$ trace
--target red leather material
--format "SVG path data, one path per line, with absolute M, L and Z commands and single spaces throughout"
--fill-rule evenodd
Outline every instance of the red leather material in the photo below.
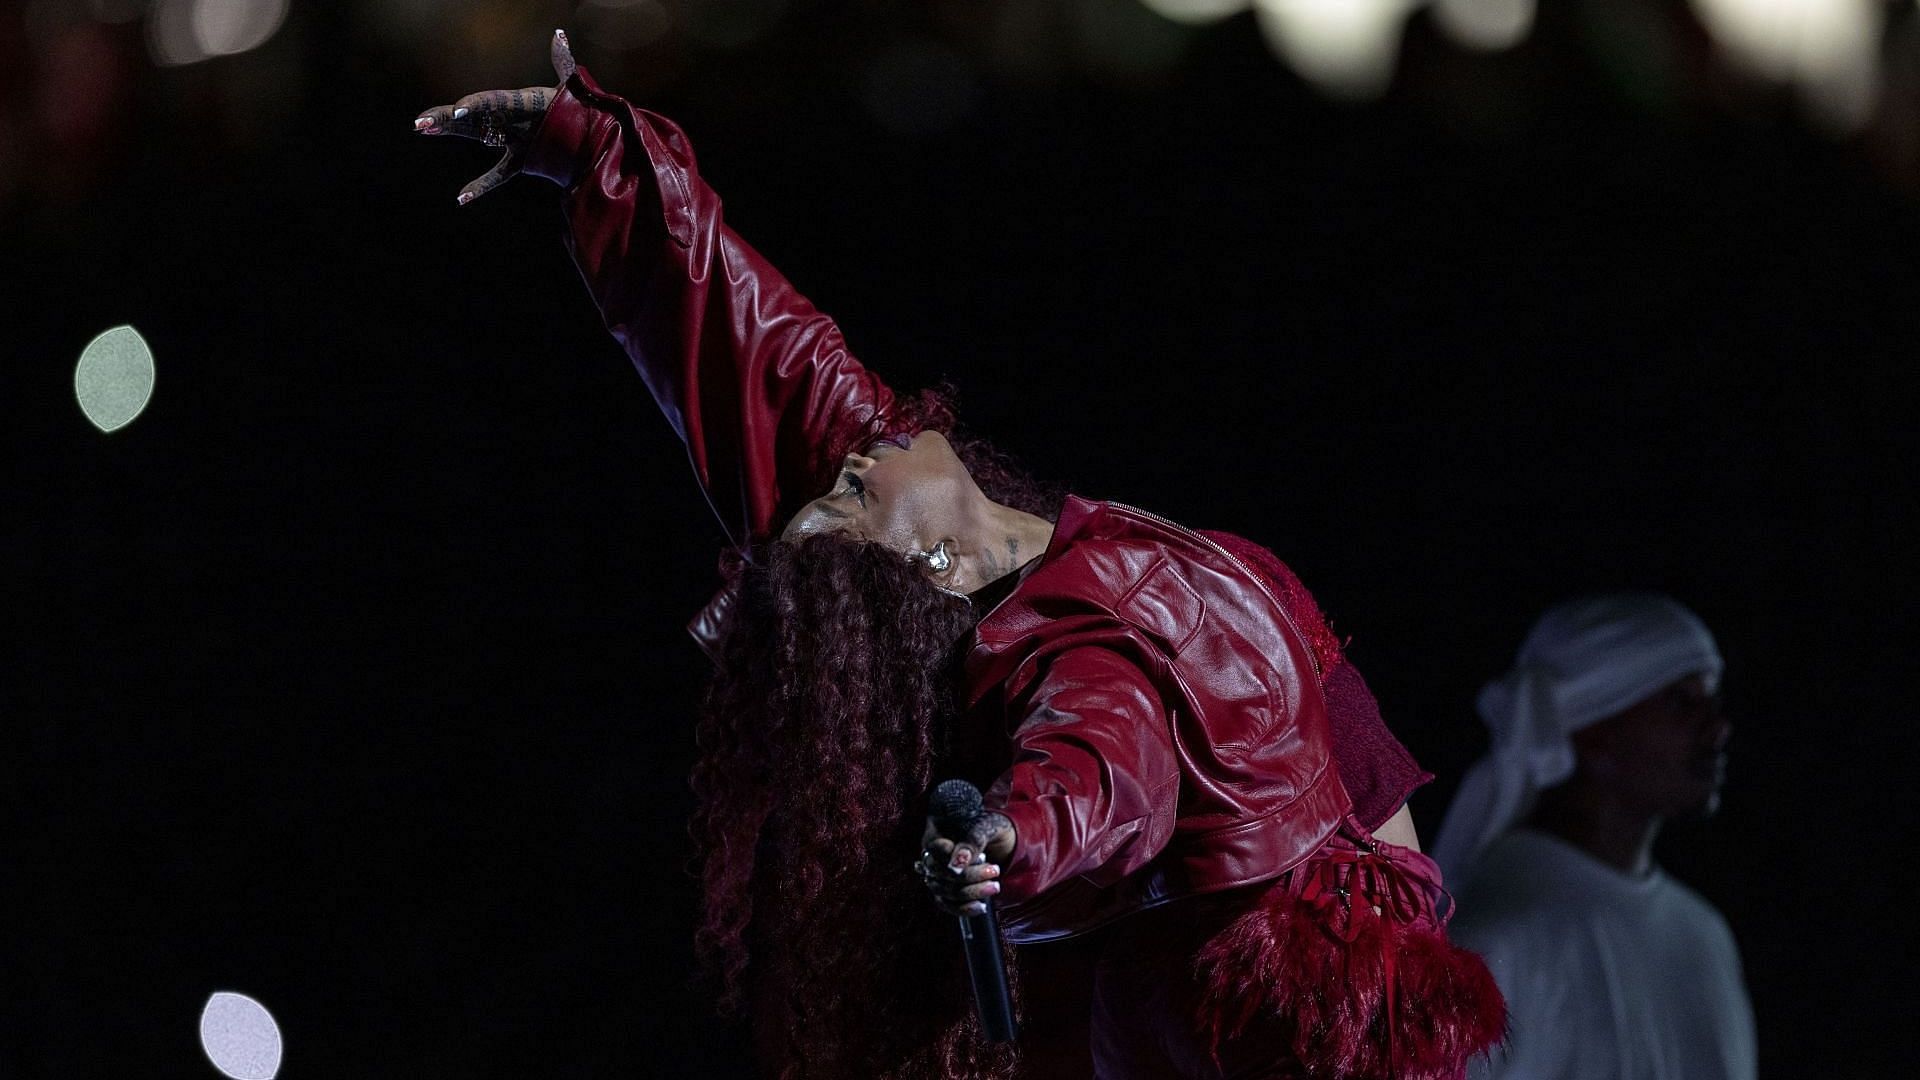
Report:
M 1003 921 L 1013 941 L 1066 936 L 1168 899 L 1274 879 L 1307 858 L 1336 831 L 1351 805 L 1333 758 L 1328 713 L 1314 651 L 1266 580 L 1213 540 L 1143 511 L 1070 498 L 1043 559 L 979 625 L 964 667 L 969 725 L 1005 736 L 994 740 L 1006 766 L 990 795 L 1019 825 L 1020 843 L 1003 876 Z M 841 455 L 887 433 L 893 393 L 849 354 L 837 328 L 723 223 L 719 199 L 698 175 L 691 146 L 674 124 L 605 93 L 581 70 L 556 101 L 530 150 L 526 170 L 565 187 L 570 249 L 602 316 L 687 446 L 694 470 L 737 550 L 768 537 L 799 503 L 825 489 Z M 695 625 L 710 637 L 725 614 L 725 593 Z
M 964 669 L 970 723 L 995 725 L 1011 734 L 1014 761 L 987 796 L 1014 821 L 1020 841 L 1002 876 L 1001 921 L 1010 940 L 1030 942 L 1066 936 L 1177 897 L 1273 879 L 1313 854 L 1338 828 L 1351 807 L 1333 762 L 1327 714 L 1310 648 L 1276 598 L 1235 557 L 1197 533 L 1132 507 L 1068 498 L 1042 563 L 980 623 Z
M 848 353 L 838 327 L 723 222 L 721 200 L 699 175 L 691 146 L 677 125 L 606 93 L 580 68 L 551 107 L 522 170 L 565 187 L 569 248 L 610 333 L 628 354 L 669 422 L 685 441 L 694 471 L 736 547 L 766 536 L 798 506 L 825 489 L 842 455 L 883 434 L 878 418 L 892 407 L 892 391 Z
M 1222 546 L 1271 588 L 1305 634 L 1323 673 L 1321 680 L 1328 707 L 1336 761 L 1340 764 L 1341 778 L 1354 803 L 1355 817 L 1369 829 L 1378 828 L 1397 812 L 1417 787 L 1434 779 L 1432 774 L 1423 770 L 1386 726 L 1378 703 L 1359 671 L 1346 659 L 1341 642 L 1322 613 L 1316 600 L 1292 570 L 1269 550 L 1245 538 L 1228 533 L 1205 530 L 1202 535 Z

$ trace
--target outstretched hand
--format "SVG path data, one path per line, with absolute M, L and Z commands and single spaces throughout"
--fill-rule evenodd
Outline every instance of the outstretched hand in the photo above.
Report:
M 414 131 L 427 135 L 450 134 L 475 140 L 504 152 L 494 166 L 462 188 L 456 199 L 462 206 L 495 188 L 519 172 L 526 150 L 559 90 L 573 74 L 576 66 L 564 30 L 555 30 L 549 55 L 560 85 L 553 87 L 530 87 L 514 90 L 490 90 L 467 95 L 452 104 L 433 107 L 415 118 Z

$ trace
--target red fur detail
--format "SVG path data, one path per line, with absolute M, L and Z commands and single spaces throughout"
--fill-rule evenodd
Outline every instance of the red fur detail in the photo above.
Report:
M 1401 1076 L 1453 1076 L 1471 1057 L 1488 1051 L 1505 1038 L 1506 1012 L 1503 996 L 1483 960 L 1478 955 L 1453 945 L 1439 932 L 1408 927 L 1401 937 L 1399 1027 L 1408 1037 L 1396 1055 L 1403 1062 Z
M 1431 923 L 1379 917 L 1355 896 L 1355 922 L 1341 934 L 1329 918 L 1329 907 L 1278 889 L 1209 940 L 1195 960 L 1202 993 L 1200 1024 L 1216 1045 L 1245 1031 L 1255 1022 L 1280 1023 L 1306 1075 L 1344 1080 L 1393 1077 L 1397 1080 L 1449 1080 L 1460 1075 L 1469 1059 L 1499 1043 L 1505 1028 L 1505 1003 L 1480 957 L 1451 945 Z

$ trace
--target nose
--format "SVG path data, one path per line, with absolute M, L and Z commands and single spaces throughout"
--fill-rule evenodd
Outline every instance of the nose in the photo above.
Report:
M 843 468 L 857 474 L 862 473 L 874 466 L 877 462 L 874 458 L 858 453 L 848 453 L 843 460 Z

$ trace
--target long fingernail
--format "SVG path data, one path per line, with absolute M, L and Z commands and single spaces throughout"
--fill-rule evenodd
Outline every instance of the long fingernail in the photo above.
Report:
M 451 116 L 455 119 L 462 119 L 467 116 L 470 110 L 464 107 L 455 109 Z
M 457 197 L 457 203 L 462 206 L 467 204 L 472 201 L 475 196 L 473 192 L 461 192 Z
M 414 130 L 421 131 L 431 128 L 433 124 L 432 118 L 428 116 L 420 116 L 414 122 Z

